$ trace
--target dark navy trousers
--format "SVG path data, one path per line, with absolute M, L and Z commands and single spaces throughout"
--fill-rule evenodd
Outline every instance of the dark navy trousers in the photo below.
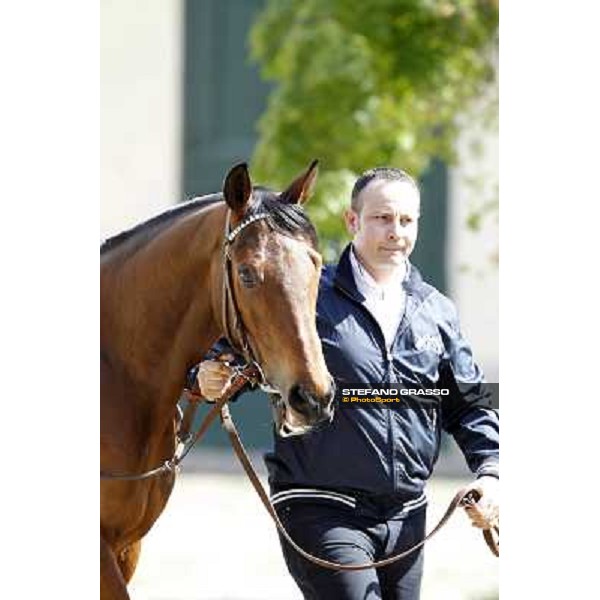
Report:
M 305 550 L 316 556 L 344 564 L 356 564 L 383 559 L 407 549 L 423 539 L 425 534 L 426 507 L 422 506 L 407 515 L 398 516 L 382 515 L 381 508 L 361 502 L 355 509 L 323 503 L 300 501 L 288 503 L 278 507 L 278 513 L 292 539 Z M 280 536 L 284 557 L 289 571 L 307 600 L 418 600 L 423 570 L 423 547 L 403 559 L 384 568 L 350 572 L 334 571 L 317 566 L 303 558 Z

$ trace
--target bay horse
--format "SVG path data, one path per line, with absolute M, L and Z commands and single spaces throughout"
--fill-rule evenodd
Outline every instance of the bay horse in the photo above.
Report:
M 190 200 L 104 242 L 101 248 L 101 472 L 140 473 L 154 468 L 173 456 L 176 445 L 177 403 L 189 368 L 203 357 L 217 338 L 228 334 L 233 346 L 245 346 L 260 365 L 266 381 L 280 393 L 274 413 L 275 431 L 281 435 L 299 435 L 332 418 L 333 383 L 326 367 L 316 327 L 316 301 L 322 260 L 317 250 L 316 232 L 302 209 L 317 175 L 316 160 L 281 194 L 262 187 L 253 188 L 246 164 L 235 165 L 226 176 L 222 192 Z M 101 600 L 121 600 L 129 598 L 126 586 L 135 571 L 143 538 L 161 514 L 173 488 L 175 476 L 171 471 L 138 481 L 101 479 L 100 554 L 101 558 Z

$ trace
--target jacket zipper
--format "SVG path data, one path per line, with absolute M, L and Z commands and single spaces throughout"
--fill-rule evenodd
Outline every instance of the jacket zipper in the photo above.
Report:
M 339 290 L 355 304 L 363 310 L 372 321 L 379 333 L 380 342 L 379 347 L 384 349 L 382 353 L 385 366 L 385 375 L 387 379 L 387 383 L 391 383 L 392 367 L 392 362 L 393 356 L 390 349 L 388 349 L 382 329 L 378 322 L 369 310 L 361 303 L 356 299 L 342 286 L 337 283 L 334 286 Z M 400 467 L 395 458 L 394 431 L 394 424 L 390 409 L 385 411 L 388 428 L 391 433 L 388 446 L 389 457 L 392 471 L 392 493 L 398 492 L 398 471 Z M 408 303 L 408 299 L 410 294 L 406 291 L 404 314 L 391 346 L 392 349 L 400 333 L 406 326 L 406 308 Z M 383 344 L 380 343 L 383 339 Z

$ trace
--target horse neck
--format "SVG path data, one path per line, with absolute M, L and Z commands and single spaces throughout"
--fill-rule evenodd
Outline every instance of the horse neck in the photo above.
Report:
M 129 257 L 103 266 L 101 286 L 101 346 L 104 356 L 126 373 L 128 379 L 145 392 L 141 395 L 154 404 L 174 404 L 182 387 L 187 369 L 204 355 L 220 332 L 213 310 L 212 273 L 218 263 L 225 213 L 224 205 L 217 205 L 179 220 Z

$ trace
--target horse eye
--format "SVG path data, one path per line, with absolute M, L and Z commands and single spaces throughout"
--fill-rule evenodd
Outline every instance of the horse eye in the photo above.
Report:
M 258 282 L 258 278 L 256 273 L 254 269 L 248 265 L 243 264 L 238 267 L 238 272 L 239 278 L 243 286 L 250 288 L 256 286 Z

